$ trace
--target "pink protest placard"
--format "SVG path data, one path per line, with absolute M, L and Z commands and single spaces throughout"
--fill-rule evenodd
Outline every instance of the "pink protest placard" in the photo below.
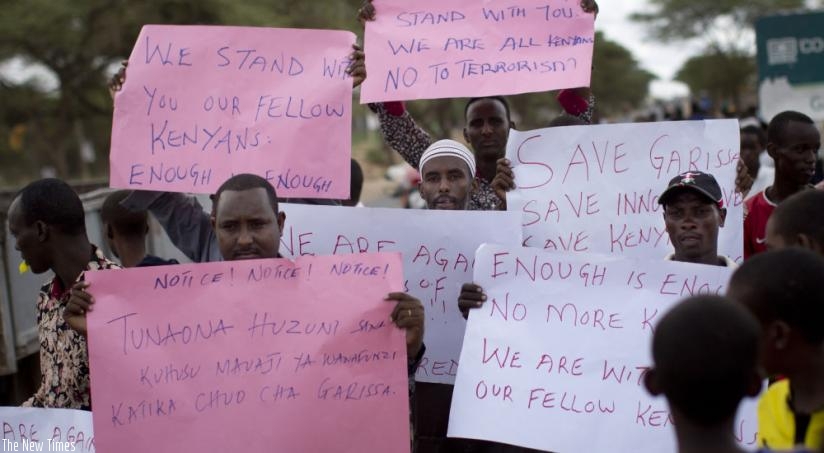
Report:
M 168 26 L 148 25 L 143 27 L 129 59 L 126 82 L 116 97 L 112 132 L 110 186 L 119 188 L 201 193 L 212 193 L 234 173 L 256 173 L 271 182 L 281 197 L 344 198 L 349 196 L 349 161 L 351 154 L 351 116 L 352 82 L 346 73 L 355 35 L 344 31 L 202 26 Z
M 87 274 L 97 304 L 88 316 L 90 369 L 96 447 L 103 452 L 296 452 L 409 452 L 408 385 L 404 332 L 389 320 L 394 303 L 382 300 L 387 293 L 403 288 L 403 271 L 398 253 L 297 258 L 294 263 L 285 259 L 257 260 L 141 268 Z
M 364 41 L 368 76 L 361 89 L 361 103 L 385 101 L 516 94 L 585 86 L 589 86 L 594 42 L 594 16 L 583 12 L 577 1 L 524 0 L 519 3 L 502 4 L 498 2 L 470 0 L 422 0 L 414 2 L 403 0 L 375 0 L 376 20 L 367 22 Z

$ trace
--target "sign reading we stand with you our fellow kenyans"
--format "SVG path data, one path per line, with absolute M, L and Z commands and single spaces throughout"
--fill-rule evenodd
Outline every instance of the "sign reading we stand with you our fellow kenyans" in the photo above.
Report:
M 409 452 L 409 406 L 405 333 L 389 320 L 396 303 L 383 300 L 388 293 L 403 290 L 403 271 L 399 254 L 385 253 L 298 258 L 220 262 L 93 272 L 86 275 L 97 304 L 87 318 L 95 442 L 100 451 L 128 453 L 148 452 L 215 451 L 353 452 L 372 451 L 399 453 Z
M 204 193 L 212 193 L 233 174 L 257 173 L 272 183 L 280 196 L 343 199 L 348 199 L 351 137 L 352 80 L 346 73 L 356 35 L 346 31 L 202 26 L 170 26 L 148 25 L 143 27 L 129 59 L 126 82 L 116 96 L 111 147 L 111 186 L 117 188 Z
M 361 102 L 367 102 L 502 95 L 589 86 L 594 42 L 594 16 L 583 12 L 577 0 L 525 0 L 510 3 L 470 0 L 374 0 L 375 20 L 366 23 L 364 46 L 368 76 L 362 87 Z

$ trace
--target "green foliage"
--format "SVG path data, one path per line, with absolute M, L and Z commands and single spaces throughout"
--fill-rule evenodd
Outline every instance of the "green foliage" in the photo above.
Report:
M 739 104 L 742 94 L 754 85 L 756 72 L 756 65 L 754 57 L 744 54 L 728 53 L 716 51 L 693 57 L 686 61 L 676 75 L 675 79 L 686 84 L 694 94 L 705 90 L 714 101 L 718 106 L 722 100 L 732 100 L 735 104 Z
M 668 42 L 698 38 L 704 42 L 706 49 L 703 54 L 689 59 L 678 72 L 676 79 L 687 84 L 693 93 L 706 92 L 719 104 L 724 101 L 731 101 L 740 108 L 742 95 L 752 86 L 756 71 L 754 59 L 750 56 L 755 46 L 750 33 L 757 17 L 773 14 L 782 11 L 797 10 L 805 8 L 805 0 L 649 0 L 651 10 L 634 14 L 631 18 L 647 25 L 653 38 Z
M 650 82 L 656 78 L 653 74 L 641 68 L 629 50 L 617 43 L 606 38 L 599 32 L 596 35 L 596 43 L 593 61 L 594 65 L 591 87 L 597 98 L 598 110 L 606 114 L 611 114 L 634 108 L 640 105 L 647 95 Z
M 647 24 L 654 37 L 667 41 L 706 37 L 714 32 L 715 27 L 727 20 L 727 27 L 744 28 L 751 28 L 756 18 L 763 15 L 767 15 L 778 11 L 799 9 L 804 7 L 804 0 L 649 0 L 651 11 L 634 13 L 632 19 Z

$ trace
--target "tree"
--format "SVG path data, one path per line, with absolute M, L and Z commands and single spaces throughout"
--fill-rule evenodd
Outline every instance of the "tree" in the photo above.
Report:
M 649 12 L 638 12 L 632 15 L 632 19 L 646 24 L 652 36 L 665 42 L 673 42 L 696 39 L 703 41 L 705 50 L 701 55 L 690 58 L 679 71 L 675 79 L 687 84 L 693 93 L 708 91 L 718 107 L 723 100 L 731 100 L 738 109 L 742 108 L 741 102 L 744 91 L 751 86 L 756 75 L 754 60 L 755 45 L 753 30 L 755 20 L 760 16 L 772 14 L 781 11 L 801 9 L 805 7 L 805 0 L 649 0 L 651 7 Z
M 755 80 L 756 66 L 754 56 L 733 52 L 722 52 L 717 51 L 693 57 L 686 61 L 674 78 L 686 84 L 694 94 L 705 90 L 717 107 L 727 100 L 740 107 L 743 94 L 755 86 Z
M 628 108 L 637 108 L 647 97 L 650 82 L 656 78 L 653 74 L 641 68 L 630 51 L 618 43 L 605 38 L 599 31 L 596 35 L 596 44 L 593 62 L 594 66 L 592 76 L 592 89 L 597 98 L 598 110 L 606 114 L 612 114 L 620 112 Z
M 756 17 L 784 10 L 800 9 L 804 7 L 804 0 L 649 0 L 651 7 L 649 12 L 638 12 L 632 15 L 632 19 L 646 24 L 654 38 L 669 42 L 698 38 L 704 40 L 708 47 L 728 50 L 732 48 L 740 50 L 751 50 L 754 46 L 741 41 L 742 32 L 751 31 Z
M 74 0 L 70 2 L 56 2 L 49 0 L 5 0 L 0 18 L 0 64 L 15 59 L 46 68 L 58 79 L 57 89 L 48 93 L 28 82 L 20 85 L 0 81 L 0 165 L 0 185 L 14 185 L 39 177 L 42 168 L 51 167 L 60 178 L 101 177 L 107 175 L 112 106 L 106 87 L 107 78 L 129 54 L 143 24 L 196 24 L 348 29 L 361 34 L 363 29 L 354 16 L 363 0 L 315 0 L 303 2 L 256 0 L 149 0 L 138 2 L 123 0 Z M 630 52 L 599 34 L 595 46 L 595 71 L 592 82 L 600 111 L 613 112 L 626 105 L 635 106 L 645 98 L 651 75 L 638 67 Z M 446 99 L 410 103 L 410 109 L 419 121 L 436 136 L 446 136 L 462 125 L 465 100 Z M 513 110 L 520 114 L 519 128 L 542 127 L 561 111 L 552 92 L 512 96 Z M 89 149 L 96 150 L 96 161 L 89 162 Z M 364 108 L 356 104 L 354 115 L 364 114 Z
M 6 0 L 0 18 L 0 63 L 15 59 L 44 67 L 55 75 L 59 83 L 55 93 L 43 93 L 30 83 L 19 87 L 6 82 L 0 87 L 3 102 L 0 106 L 0 116 L 4 121 L 0 128 L 0 162 L 12 164 L 0 168 L 0 182 L 9 185 L 39 177 L 40 168 L 51 167 L 60 178 L 86 177 L 107 174 L 112 105 L 105 86 L 110 72 L 129 54 L 143 24 L 195 24 L 214 25 L 237 24 L 257 26 L 320 28 L 361 28 L 355 17 L 360 0 L 315 0 L 309 2 L 271 2 L 264 0 L 149 0 L 138 2 L 123 0 L 74 0 L 70 2 L 55 2 L 48 0 Z M 84 162 L 83 148 L 98 150 L 95 163 Z M 15 132 L 15 141 L 23 150 L 13 150 L 10 141 L 12 128 Z

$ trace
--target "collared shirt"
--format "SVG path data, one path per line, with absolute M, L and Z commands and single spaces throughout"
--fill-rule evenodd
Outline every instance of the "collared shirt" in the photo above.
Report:
M 69 288 L 63 288 L 56 276 L 41 288 L 37 305 L 38 311 L 37 315 L 40 345 L 41 384 L 36 393 L 23 404 L 23 406 L 57 408 L 91 409 L 89 384 L 89 374 L 88 353 L 86 340 L 82 335 L 71 328 L 63 319 L 63 313 L 70 296 Z M 97 247 L 92 246 L 91 258 L 84 271 L 108 269 L 121 269 L 117 264 L 107 259 Z M 75 282 L 83 281 L 85 273 L 81 273 Z

